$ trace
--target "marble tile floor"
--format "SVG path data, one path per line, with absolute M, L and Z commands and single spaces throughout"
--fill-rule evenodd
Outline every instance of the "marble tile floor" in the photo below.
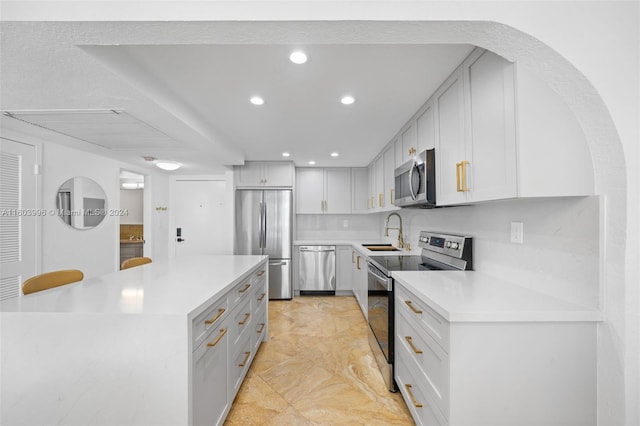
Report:
M 354 297 L 306 296 L 287 301 L 269 301 L 270 340 L 262 344 L 254 361 L 226 419 L 225 425 L 411 425 L 413 421 L 400 393 L 392 393 L 388 391 L 368 345 L 367 325 Z

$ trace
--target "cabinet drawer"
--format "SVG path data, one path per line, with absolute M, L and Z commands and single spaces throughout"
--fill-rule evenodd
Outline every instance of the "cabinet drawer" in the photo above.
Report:
M 425 388 L 427 380 L 415 367 L 411 368 L 411 362 L 406 351 L 402 349 L 397 352 L 395 369 L 396 373 L 396 381 L 399 389 L 414 420 L 418 425 L 433 426 L 444 426 L 448 424 L 445 416 L 441 413 Z
M 218 424 L 222 421 L 222 417 L 231 401 L 227 384 L 228 346 L 228 336 L 227 329 L 223 327 L 218 327 L 207 335 L 206 343 L 199 346 L 193 354 L 193 377 L 192 384 L 193 406 L 193 425 L 212 424 Z
M 435 341 L 431 336 L 427 333 L 412 319 L 408 317 L 409 313 L 404 310 L 400 310 L 397 315 L 396 330 L 396 345 L 397 351 L 403 351 L 406 356 L 407 362 L 417 367 L 426 378 L 423 387 L 428 388 L 434 401 L 442 413 L 449 413 L 449 356 Z
M 213 304 L 203 312 L 196 317 L 192 322 L 192 329 L 193 349 L 197 348 L 201 343 L 212 327 L 217 327 L 225 318 L 228 311 L 228 301 L 226 295 L 223 298 Z
M 400 285 L 396 287 L 396 310 L 407 313 L 409 318 L 416 320 L 437 343 L 448 353 L 449 349 L 449 323 L 434 310 L 406 289 Z
M 256 312 L 261 309 L 262 309 L 266 306 L 268 299 L 268 295 L 267 293 L 268 291 L 263 281 L 263 283 L 256 284 L 253 292 L 251 297 L 252 301 L 252 311 Z
M 231 357 L 229 365 L 229 383 L 231 395 L 234 398 L 250 366 L 254 353 L 252 350 L 252 341 L 250 333 L 246 333 L 238 343 L 234 347 L 233 355 Z
M 254 317 L 253 321 L 252 330 L 252 347 L 255 353 L 259 347 L 264 338 L 267 331 L 267 314 L 266 305 L 264 305 L 258 311 Z
M 256 285 L 265 279 L 268 266 L 267 264 L 262 264 L 258 269 L 258 270 L 253 273 L 251 279 L 251 283 L 255 285 Z
M 251 327 L 252 321 L 251 301 L 248 297 L 237 307 L 232 311 L 229 323 L 229 328 L 231 345 L 236 345 L 239 340 L 244 336 Z
M 233 290 L 230 291 L 229 296 L 229 305 L 234 306 L 243 298 L 251 294 L 251 290 L 253 286 L 252 282 L 253 280 L 253 275 L 246 277 L 235 286 Z

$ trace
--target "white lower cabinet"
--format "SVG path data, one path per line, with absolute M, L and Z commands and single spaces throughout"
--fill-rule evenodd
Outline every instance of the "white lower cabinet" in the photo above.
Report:
M 268 339 L 268 287 L 268 274 L 266 261 L 240 281 L 235 287 L 222 297 L 213 302 L 192 321 L 191 331 L 193 348 L 192 358 L 191 401 L 191 425 L 215 425 L 222 424 L 243 381 L 261 343 Z
M 420 425 L 595 425 L 597 417 L 596 366 L 596 328 L 594 323 L 563 321 L 483 321 L 449 322 L 396 279 L 395 320 L 396 327 L 395 346 L 395 374 L 397 384 L 416 423 Z
M 355 253 L 350 245 L 348 246 L 336 246 L 336 295 L 352 295 L 353 293 L 352 267 L 355 257 Z
M 355 250 L 352 250 L 352 278 L 353 292 L 355 297 L 358 302 L 365 319 L 369 318 L 368 317 L 367 293 L 368 279 L 367 261 L 366 257 Z

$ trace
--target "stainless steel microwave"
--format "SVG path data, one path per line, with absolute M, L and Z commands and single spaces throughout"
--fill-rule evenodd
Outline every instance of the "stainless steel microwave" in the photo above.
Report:
M 414 158 L 395 169 L 395 198 L 394 205 L 401 207 L 413 207 L 432 208 L 436 206 L 435 164 L 435 149 L 429 149 L 417 154 Z

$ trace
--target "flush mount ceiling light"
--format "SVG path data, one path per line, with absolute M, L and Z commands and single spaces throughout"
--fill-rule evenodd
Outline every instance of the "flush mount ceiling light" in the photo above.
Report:
M 288 152 L 283 152 L 282 155 L 284 157 L 289 157 L 290 155 L 290 153 Z
M 354 103 L 355 101 L 355 100 L 352 96 L 348 95 L 343 97 L 342 98 L 340 102 L 345 105 L 350 105 Z
M 300 51 L 296 51 L 292 52 L 289 58 L 293 63 L 298 64 L 304 64 L 307 60 L 307 56 L 304 52 Z
M 339 155 L 339 153 L 335 152 L 333 152 L 329 155 L 331 155 L 331 157 L 338 157 Z
M 262 97 L 258 96 L 254 96 L 250 98 L 250 102 L 254 105 L 262 105 L 264 104 L 264 100 Z
M 160 161 L 155 163 L 157 167 L 164 170 L 171 171 L 176 170 L 181 167 L 181 164 L 176 162 Z
M 309 161 L 308 164 L 311 165 L 315 165 L 316 164 L 315 161 Z

